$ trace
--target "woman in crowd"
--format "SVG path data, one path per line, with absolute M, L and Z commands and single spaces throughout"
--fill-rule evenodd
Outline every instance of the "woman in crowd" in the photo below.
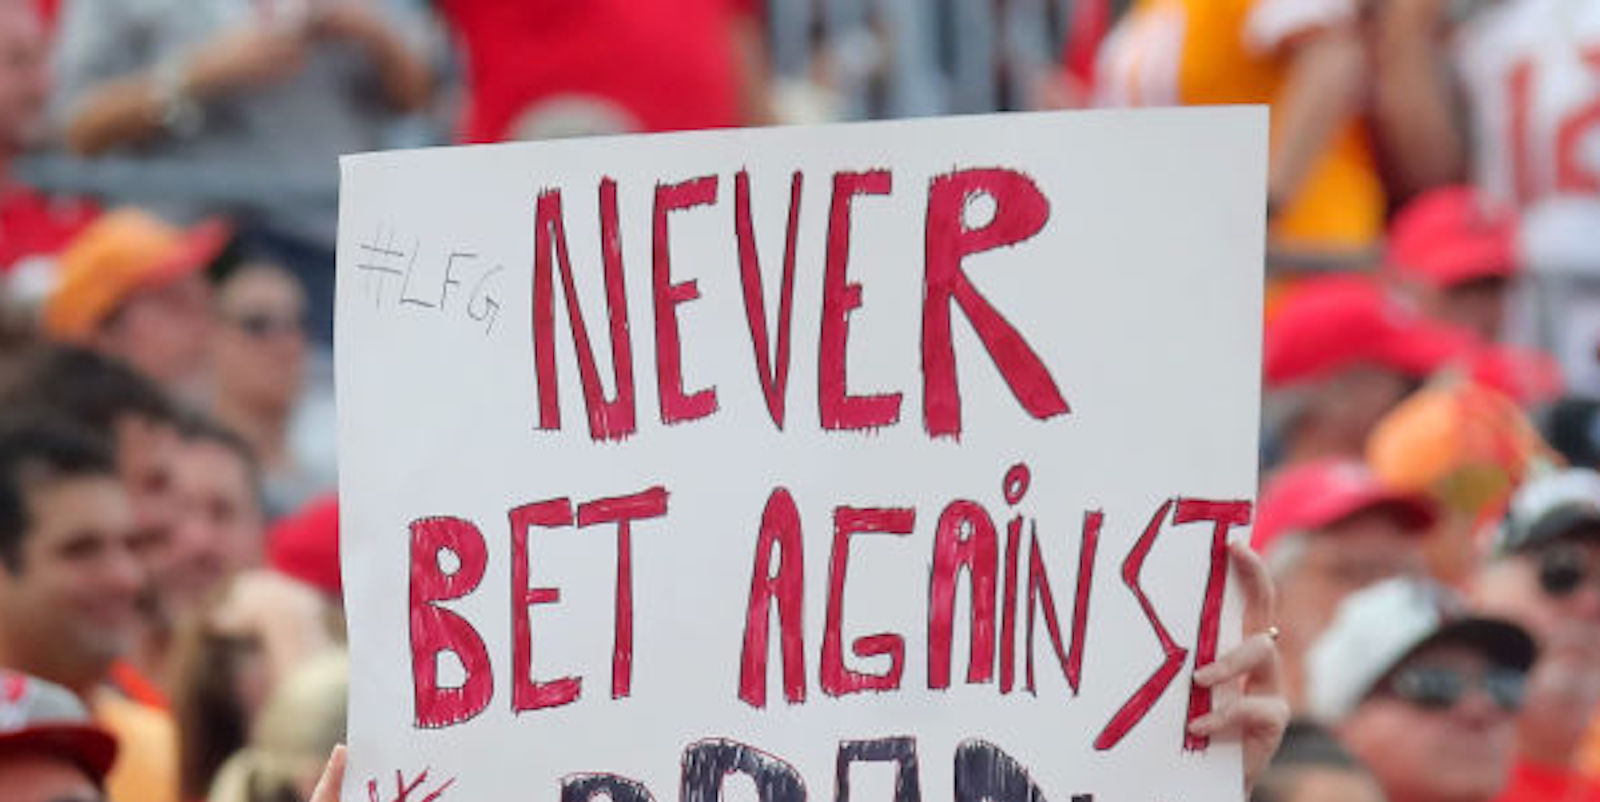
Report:
M 202 800 L 225 762 L 246 744 L 276 691 L 302 664 L 337 645 L 341 634 L 337 611 L 315 591 L 296 581 L 269 571 L 251 571 L 235 577 L 203 612 L 185 623 L 178 636 L 173 664 L 174 712 L 179 724 L 181 799 Z
M 309 423 L 304 415 L 315 411 L 301 408 L 307 363 L 306 296 L 294 274 L 274 262 L 247 259 L 223 274 L 217 285 L 217 328 L 212 341 L 214 373 L 212 415 L 249 442 L 262 467 L 264 504 L 269 521 L 294 509 L 316 492 L 328 489 L 334 481 L 331 460 L 301 446 L 295 439 L 295 426 Z
M 325 757 L 346 735 L 345 709 L 348 697 L 348 660 L 343 651 L 335 650 L 305 661 L 274 691 L 252 733 L 250 746 L 233 756 L 220 772 L 209 796 L 210 802 L 320 802 L 327 798 L 337 799 L 337 786 L 319 780 Z

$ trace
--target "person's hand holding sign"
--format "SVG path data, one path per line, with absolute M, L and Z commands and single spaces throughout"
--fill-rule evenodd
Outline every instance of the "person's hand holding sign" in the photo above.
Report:
M 348 787 L 365 802 L 526 802 L 530 787 L 547 800 L 716 802 L 734 780 L 768 802 L 844 800 L 852 773 L 872 772 L 871 802 L 1067 802 L 1075 798 L 1240 802 L 1239 777 L 1255 783 L 1288 723 L 1271 636 L 1272 590 L 1260 561 L 1223 547 L 1250 524 L 1259 420 L 1259 278 L 1267 109 L 1217 108 L 1130 115 L 1048 114 L 504 145 L 493 150 L 368 153 L 341 161 L 341 254 L 360 254 L 362 279 L 340 298 L 341 364 L 343 432 L 341 538 L 361 563 L 347 589 L 354 678 L 385 678 L 354 697 L 350 733 L 359 750 Z M 534 291 L 514 332 L 488 328 L 469 311 L 473 283 L 498 265 Z M 408 437 L 469 419 L 470 436 Z M 1165 158 L 1188 142 L 1205 141 L 1206 160 Z M 1107 204 L 1084 181 L 1089 174 L 1129 202 Z M 1138 270 L 1059 270 L 1111 258 Z M 450 307 L 480 327 L 408 310 Z M 330 8 L 383 7 L 372 0 L 304 0 Z
M 1194 681 L 1205 687 L 1216 688 L 1234 684 L 1242 686 L 1242 693 L 1223 703 L 1214 711 L 1193 721 L 1189 728 L 1194 735 L 1240 737 L 1243 745 L 1245 787 L 1249 789 L 1267 766 L 1278 746 L 1290 718 L 1290 708 L 1282 690 L 1274 622 L 1275 592 L 1265 564 L 1245 543 L 1234 542 L 1229 545 L 1231 565 L 1244 593 L 1244 632 L 1249 633 L 1241 643 L 1194 673 Z
M 346 747 L 339 744 L 330 755 L 329 761 L 308 802 L 340 802 L 340 790 L 342 785 L 346 762 Z
M 1244 782 L 1247 793 L 1266 768 L 1279 745 L 1290 718 L 1290 709 L 1281 687 L 1276 627 L 1271 624 L 1275 615 L 1275 591 L 1264 562 L 1245 544 L 1237 541 L 1229 546 L 1230 562 L 1244 594 L 1244 631 L 1250 633 L 1240 644 L 1194 674 L 1194 680 L 1204 687 L 1217 688 L 1239 682 L 1243 691 L 1211 713 L 1191 722 L 1190 731 L 1197 735 L 1241 738 L 1244 761 Z M 338 802 L 346 761 L 345 747 L 336 748 L 309 802 Z

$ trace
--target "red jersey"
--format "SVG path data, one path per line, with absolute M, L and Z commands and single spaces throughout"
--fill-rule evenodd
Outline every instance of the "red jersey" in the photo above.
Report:
M 53 255 L 59 251 L 98 214 L 98 207 L 86 201 L 51 198 L 40 194 L 27 187 L 0 179 L 0 276 L 28 257 Z
M 748 0 L 555 0 L 440 0 L 439 7 L 466 55 L 468 99 L 459 139 L 471 143 L 574 134 L 677 130 L 737 125 L 740 121 L 738 62 L 729 30 L 736 14 L 748 11 Z
M 1514 767 L 1507 786 L 1495 802 L 1600 802 L 1600 785 L 1593 780 L 1582 776 L 1575 770 L 1563 770 L 1537 766 L 1526 761 L 1519 761 Z

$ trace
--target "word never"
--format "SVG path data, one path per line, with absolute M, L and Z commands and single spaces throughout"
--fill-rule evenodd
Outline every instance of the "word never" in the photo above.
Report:
M 934 177 L 927 189 L 921 354 L 924 429 L 933 437 L 958 437 L 963 425 L 952 333 L 952 305 L 966 316 L 1017 401 L 1029 415 L 1042 421 L 1071 411 L 1052 375 L 1026 339 L 977 289 L 961 268 L 966 257 L 1026 241 L 1041 232 L 1050 217 L 1050 202 L 1030 177 L 1011 168 L 964 169 Z M 559 270 L 592 440 L 623 440 L 638 430 L 632 352 L 615 179 L 604 178 L 599 185 L 602 260 L 611 349 L 614 398 L 606 398 L 577 294 L 565 231 L 561 189 L 543 191 L 537 201 L 532 326 L 539 429 L 560 430 L 561 420 L 555 352 L 554 271 Z M 861 285 L 849 281 L 848 270 L 853 202 L 857 196 L 888 196 L 894 187 L 891 170 L 834 173 L 827 231 L 818 368 L 818 406 L 822 428 L 834 430 L 882 429 L 900 421 L 902 393 L 855 395 L 847 390 L 846 359 L 850 313 L 861 306 Z M 678 183 L 656 185 L 652 218 L 652 290 L 660 420 L 668 426 L 705 418 L 720 410 L 716 386 L 684 391 L 678 308 L 700 296 L 696 280 L 673 281 L 669 221 L 672 214 L 718 203 L 719 176 L 707 175 Z M 780 431 L 785 423 L 796 250 L 804 174 L 793 172 L 774 349 L 768 333 L 761 274 L 751 219 L 749 176 L 743 169 L 734 176 L 735 236 L 743 298 L 757 372 L 771 419 Z M 969 228 L 964 215 L 970 201 L 981 196 L 994 201 L 994 216 L 981 226 Z

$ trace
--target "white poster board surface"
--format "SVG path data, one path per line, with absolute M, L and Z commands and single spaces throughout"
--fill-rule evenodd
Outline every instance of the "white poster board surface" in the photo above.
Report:
M 1225 585 L 1224 540 L 1246 537 L 1256 477 L 1266 116 L 1259 107 L 1018 115 L 648 136 L 370 154 L 344 158 L 338 262 L 337 346 L 344 572 L 352 654 L 350 800 L 710 802 L 716 799 L 1067 802 L 1078 797 L 1195 802 L 1240 799 L 1238 746 L 1185 738 L 1184 721 L 1215 703 L 1189 675 L 1239 638 L 1235 591 Z

